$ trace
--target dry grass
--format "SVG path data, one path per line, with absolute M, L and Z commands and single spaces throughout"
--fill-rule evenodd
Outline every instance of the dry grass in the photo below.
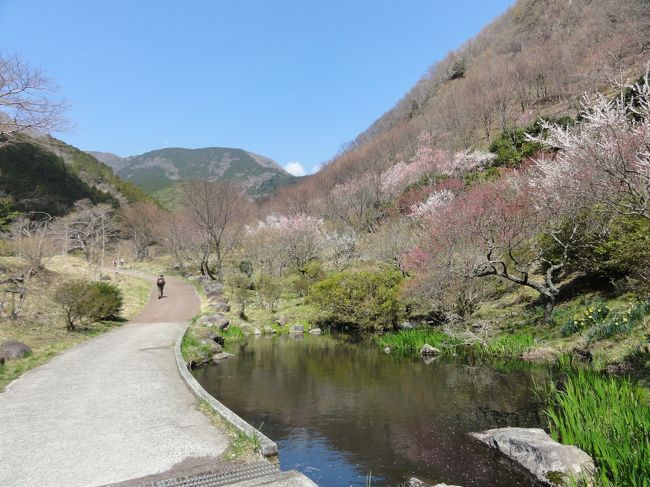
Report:
M 120 321 L 94 323 L 73 332 L 67 332 L 63 315 L 53 300 L 54 291 L 61 282 L 71 279 L 88 278 L 94 273 L 83 260 L 73 257 L 58 256 L 47 262 L 47 267 L 30 280 L 22 314 L 16 320 L 0 319 L 0 342 L 6 340 L 16 340 L 27 344 L 33 351 L 32 355 L 23 359 L 8 361 L 4 367 L 0 367 L 0 392 L 10 382 L 29 370 L 44 363 L 52 357 L 73 346 L 100 334 L 120 326 L 135 315 L 147 305 L 150 292 L 150 284 L 143 280 L 131 277 L 121 276 L 112 282 L 119 286 L 124 296 L 124 305 Z M 6 268 L 6 275 L 13 275 L 20 272 L 25 266 L 17 257 L 0 257 L 0 265 Z

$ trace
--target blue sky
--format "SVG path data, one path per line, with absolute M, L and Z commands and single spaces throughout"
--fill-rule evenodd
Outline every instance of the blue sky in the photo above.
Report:
M 57 83 L 70 106 L 68 115 L 75 126 L 58 137 L 82 149 L 114 152 L 122 157 L 164 147 L 236 146 L 271 157 L 281 164 L 298 163 L 309 172 L 336 154 L 342 144 L 352 139 L 395 103 L 433 64 L 473 35 L 512 4 L 512 0 L 473 0 L 451 2 L 439 0 L 242 0 L 220 1 L 198 0 L 187 2 L 160 0 L 0 0 L 0 49 L 20 53 L 29 64 L 43 68 Z

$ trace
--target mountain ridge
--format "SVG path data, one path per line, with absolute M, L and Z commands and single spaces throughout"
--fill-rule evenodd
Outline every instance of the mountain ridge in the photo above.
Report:
M 297 178 L 289 173 L 271 158 L 239 148 L 229 147 L 210 146 L 199 148 L 171 147 L 151 150 L 139 155 L 122 158 L 110 152 L 88 151 L 92 155 L 113 168 L 119 177 L 134 184 L 149 193 L 154 194 L 168 189 L 184 181 L 195 179 L 204 179 L 212 181 L 221 180 L 232 181 L 242 185 L 252 197 L 262 197 L 273 193 L 277 188 L 294 182 Z

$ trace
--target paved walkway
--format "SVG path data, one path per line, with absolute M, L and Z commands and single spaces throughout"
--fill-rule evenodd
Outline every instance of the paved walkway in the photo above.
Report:
M 129 324 L 73 348 L 23 376 L 8 386 L 0 396 L 0 487 L 95 486 L 119 482 L 167 471 L 173 473 L 178 465 L 209 465 L 227 446 L 228 440 L 196 407 L 195 400 L 179 377 L 174 357 L 173 344 L 183 329 L 183 323 L 198 311 L 200 304 L 192 286 L 170 278 L 165 290 L 168 297 L 158 300 L 154 296 L 145 310 Z

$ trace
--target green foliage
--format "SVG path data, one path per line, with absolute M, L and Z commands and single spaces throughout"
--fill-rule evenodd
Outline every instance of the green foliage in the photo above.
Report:
M 10 197 L 2 197 L 0 200 L 0 231 L 6 231 L 9 227 L 9 226 L 17 217 L 21 215 L 21 211 L 16 210 L 14 199 Z
M 650 475 L 650 410 L 648 391 L 633 384 L 630 380 L 603 376 L 588 370 L 571 370 L 568 374 L 561 389 L 556 388 L 555 384 L 551 382 L 548 394 L 549 405 L 546 410 L 552 437 L 563 443 L 577 446 L 592 456 L 597 463 L 599 485 L 610 486 L 647 486 Z
M 588 327 L 596 325 L 608 316 L 610 309 L 602 301 L 598 299 L 589 304 L 585 309 L 576 313 L 566 321 L 560 330 L 561 335 L 565 337 L 572 335 Z
M 479 347 L 480 354 L 496 357 L 518 357 L 533 348 L 536 344 L 536 340 L 532 335 L 524 333 L 515 333 L 511 334 L 503 334 L 490 341 L 486 344 Z
M 0 148 L 0 189 L 7 194 L 0 211 L 0 217 L 4 220 L 15 211 L 46 211 L 55 216 L 64 214 L 77 200 L 88 199 L 95 203 L 108 203 L 117 206 L 118 202 L 109 194 L 99 190 L 83 181 L 72 169 L 67 166 L 62 158 L 35 144 L 26 142 L 15 142 Z
M 463 176 L 463 179 L 467 187 L 468 186 L 473 186 L 497 180 L 500 176 L 499 168 L 495 167 L 490 167 L 481 171 L 468 173 Z
M 121 290 L 115 285 L 107 282 L 100 281 L 94 282 L 90 285 L 92 297 L 95 303 L 94 319 L 111 319 L 117 317 L 122 309 L 124 301 Z
M 356 272 L 348 271 L 335 274 L 311 286 L 309 293 L 309 299 L 327 313 L 329 320 L 336 324 L 343 324 L 352 325 L 360 329 L 378 329 L 395 326 L 403 310 L 403 306 L 398 299 L 398 288 L 402 278 L 401 273 L 391 270 L 382 271 L 360 271 Z
M 239 272 L 245 275 L 246 277 L 251 278 L 253 275 L 253 267 L 252 263 L 248 260 L 241 260 L 238 266 Z
M 302 273 L 301 273 L 293 280 L 293 287 L 296 293 L 300 296 L 307 296 L 310 287 L 317 282 L 325 278 L 325 273 L 321 263 L 317 261 L 312 261 L 306 265 Z
M 543 129 L 542 125 L 545 119 L 540 119 L 525 128 L 510 129 L 501 133 L 498 138 L 493 141 L 489 149 L 496 157 L 493 163 L 494 166 L 513 167 L 518 165 L 527 158 L 532 156 L 542 148 L 539 143 L 529 140 L 527 135 L 538 136 L 543 134 Z M 555 120 L 547 119 L 547 121 L 553 122 L 563 126 L 567 126 L 574 121 L 569 117 L 565 117 Z
M 415 356 L 419 355 L 421 349 L 424 344 L 428 344 L 436 348 L 440 349 L 443 354 L 450 354 L 463 345 L 461 341 L 438 330 L 432 329 L 419 329 L 405 330 L 397 332 L 387 333 L 376 338 L 376 341 L 380 348 L 390 347 L 391 352 L 407 356 Z
M 274 312 L 276 309 L 282 293 L 282 286 L 280 282 L 272 277 L 267 275 L 262 275 L 257 288 L 257 300 L 260 307 L 269 309 Z
M 630 306 L 627 310 L 610 314 L 606 319 L 591 326 L 587 331 L 586 336 L 589 341 L 596 341 L 608 338 L 614 335 L 628 333 L 639 323 L 643 321 L 645 317 L 650 311 L 650 303 L 643 302 Z
M 234 324 L 230 324 L 227 329 L 222 332 L 222 334 L 226 342 L 226 343 L 231 342 L 239 342 L 245 340 L 245 334 L 242 328 Z
M 590 258 L 597 273 L 604 276 L 634 275 L 638 269 L 646 270 L 650 261 L 650 221 L 640 217 L 621 216 L 613 219 L 609 224 L 606 239 L 598 240 L 594 237 L 595 243 L 592 247 L 591 254 L 584 257 Z
M 123 297 L 120 289 L 110 283 L 98 282 L 90 282 L 83 280 L 73 280 L 62 283 L 57 289 L 54 296 L 54 300 L 61 308 L 65 314 L 68 330 L 74 330 L 78 324 L 116 317 L 123 305 Z

